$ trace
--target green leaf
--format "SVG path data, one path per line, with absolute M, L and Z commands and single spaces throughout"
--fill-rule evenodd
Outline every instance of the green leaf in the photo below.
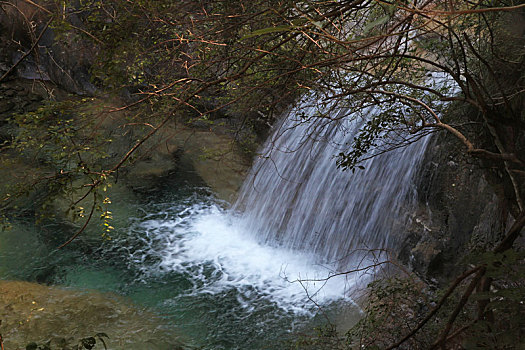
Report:
M 390 19 L 390 16 L 389 15 L 385 15 L 385 16 L 379 18 L 369 23 L 364 27 L 363 32 L 365 35 L 369 32 L 375 27 L 385 23 Z
M 290 31 L 293 27 L 289 25 L 282 25 L 280 26 L 263 28 L 255 31 L 242 37 L 241 40 L 243 40 L 257 36 L 259 36 L 271 33 L 282 32 Z

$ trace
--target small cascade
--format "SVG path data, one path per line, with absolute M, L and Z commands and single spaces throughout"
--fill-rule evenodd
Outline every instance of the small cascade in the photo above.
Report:
M 364 169 L 353 172 L 337 169 L 335 156 L 349 147 L 364 121 L 358 118 L 338 117 L 349 113 L 343 108 L 327 117 L 305 101 L 290 113 L 275 129 L 264 146 L 260 156 L 243 186 L 235 209 L 243 212 L 242 221 L 246 231 L 255 234 L 261 243 L 291 249 L 311 252 L 320 257 L 322 264 L 339 261 L 339 265 L 350 263 L 350 256 L 358 249 L 370 249 L 391 248 L 395 246 L 396 232 L 406 225 L 416 193 L 413 179 L 426 148 L 428 137 L 404 147 L 375 156 L 363 163 Z M 378 112 L 370 107 L 366 112 L 370 115 Z

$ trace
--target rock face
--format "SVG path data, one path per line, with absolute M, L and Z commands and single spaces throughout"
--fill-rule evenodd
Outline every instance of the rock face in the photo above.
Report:
M 36 110 L 38 107 L 47 96 L 46 87 L 40 82 L 31 81 L 22 79 L 0 82 L 0 145 L 5 142 L 9 143 L 16 133 L 14 126 L 9 124 L 8 119 L 16 114 L 22 114 Z M 0 74 L 2 73 L 0 69 Z
M 123 169 L 120 175 L 125 177 L 132 189 L 142 189 L 156 179 L 178 173 L 176 169 L 191 167 L 195 170 L 195 176 L 201 178 L 219 198 L 228 201 L 233 201 L 238 190 L 250 165 L 250 161 L 235 142 L 232 136 L 218 128 L 203 128 L 189 127 L 181 123 L 173 122 L 161 130 L 138 151 L 133 165 Z M 72 99 L 65 92 L 51 83 L 34 80 L 18 79 L 0 82 L 0 143 L 9 142 L 17 135 L 16 125 L 7 121 L 14 115 L 34 111 L 49 97 L 48 92 L 52 90 L 58 100 Z M 124 126 L 131 114 L 123 112 L 106 112 L 113 108 L 125 105 L 125 101 L 91 98 L 91 102 L 83 107 L 82 112 L 99 121 L 97 130 L 112 140 L 107 146 L 108 158 L 99 160 L 100 165 L 108 169 L 114 166 L 126 151 L 130 149 L 141 135 L 132 128 Z M 27 163 L 28 167 L 36 167 L 36 163 Z M 18 159 L 18 163 L 24 160 Z
M 500 239 L 508 216 L 504 193 L 504 185 L 499 179 L 492 175 L 476 161 L 466 155 L 460 144 L 450 135 L 444 133 L 435 137 L 428 149 L 424 165 L 420 171 L 418 187 L 419 205 L 414 214 L 411 227 L 399 253 L 399 258 L 424 279 L 436 282 L 445 282 L 457 272 L 467 254 L 476 250 L 492 246 Z
M 133 166 L 129 168 L 126 174 L 126 180 L 132 187 L 138 189 L 144 186 L 144 180 L 157 178 L 177 173 L 177 167 L 193 169 L 196 176 L 202 179 L 206 185 L 210 187 L 218 198 L 232 203 L 235 199 L 237 193 L 251 164 L 250 160 L 243 153 L 230 135 L 211 129 L 198 129 L 186 126 L 182 124 L 172 123 L 163 128 L 150 144 L 151 148 L 145 147 L 146 151 Z
M 160 318 L 154 315 L 133 307 L 122 298 L 89 291 L 76 291 L 44 286 L 34 283 L 22 282 L 0 281 L 0 318 L 2 322 L 0 327 L 6 349 L 21 349 L 31 342 L 43 343 L 54 338 L 76 339 L 92 336 L 100 332 L 106 333 L 110 337 L 106 341 L 110 349 L 182 349 L 181 342 L 163 328 Z
M 202 126 L 173 122 L 162 130 L 136 153 L 137 159 L 133 167 L 123 170 L 121 175 L 128 176 L 130 186 L 134 188 L 142 188 L 152 179 L 165 176 L 176 171 L 182 161 L 194 168 L 197 175 L 223 200 L 233 201 L 251 162 L 235 142 L 236 137 L 231 131 L 208 125 Z M 56 40 L 53 30 L 48 29 L 39 44 L 40 49 L 38 67 L 30 54 L 18 65 L 16 71 L 0 83 L 0 143 L 10 141 L 16 134 L 16 128 L 7 121 L 11 116 L 36 110 L 44 100 L 62 101 L 76 98 L 80 95 L 91 95 L 96 92 L 90 81 L 88 73 L 90 65 L 93 59 L 89 44 L 75 41 L 68 37 Z M 96 98 L 86 106 L 86 112 L 101 121 L 101 132 L 111 135 L 112 141 L 108 148 L 109 157 L 104 162 L 103 166 L 109 168 L 115 164 L 125 151 L 129 150 L 141 135 L 131 127 L 123 127 L 131 116 L 125 112 L 117 113 L 99 112 L 104 107 L 109 109 L 126 105 L 126 101 L 119 101 Z M 6 14 L 0 11 L 0 76 L 2 76 L 27 49 L 24 45 L 26 33 L 22 21 L 12 14 Z M 78 96 L 71 97 L 67 94 L 72 93 Z M 18 39 L 18 44 L 10 38 Z
M 43 81 L 50 81 L 69 92 L 84 95 L 91 95 L 95 92 L 95 88 L 90 81 L 89 68 L 95 54 L 94 46 L 90 42 L 77 40 L 69 32 L 57 38 L 57 34 L 52 28 L 45 28 L 46 14 L 28 2 L 18 1 L 13 3 L 16 7 L 3 4 L 0 13 L 0 46 L 3 52 L 0 56 L 0 75 L 21 58 L 31 48 L 32 40 L 27 28 L 27 21 L 31 21 L 35 29 L 36 36 L 42 35 L 36 49 L 22 61 L 18 65 L 15 72 L 19 77 L 27 79 L 37 79 Z M 71 14 L 72 20 L 77 26 L 79 21 L 75 14 Z M 45 6 L 44 2 L 39 3 Z

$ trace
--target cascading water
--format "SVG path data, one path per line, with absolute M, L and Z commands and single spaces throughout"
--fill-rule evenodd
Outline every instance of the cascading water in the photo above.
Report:
M 120 263 L 125 260 L 127 274 L 134 277 L 122 287 L 135 302 L 158 308 L 180 332 L 196 340 L 196 345 L 211 349 L 242 349 L 281 348 L 279 343 L 288 332 L 315 324 L 320 304 L 323 316 L 334 317 L 349 326 L 359 319 L 359 311 L 350 299 L 355 288 L 369 281 L 368 275 L 338 273 L 377 262 L 360 253 L 368 249 L 395 248 L 397 232 L 401 232 L 410 215 L 415 196 L 413 178 L 429 141 L 425 138 L 405 147 L 374 157 L 363 163 L 365 170 L 343 172 L 336 168 L 335 156 L 342 150 L 346 150 L 367 118 L 381 111 L 366 106 L 358 113 L 352 108 L 339 108 L 338 113 L 326 113 L 304 101 L 276 126 L 243 186 L 237 203 L 229 210 L 211 196 L 193 188 L 194 196 L 183 195 L 163 201 L 157 197 L 154 204 L 140 207 L 143 213 L 132 220 L 129 230 L 109 243 L 102 255 Z M 386 139 L 376 151 L 388 146 Z
M 354 109 L 340 107 L 339 113 L 323 113 L 305 101 L 278 124 L 263 149 L 242 189 L 238 202 L 229 211 L 204 188 L 191 167 L 178 169 L 177 176 L 160 179 L 157 193 L 128 201 L 127 208 L 120 204 L 124 219 L 112 234 L 112 239 L 101 244 L 98 232 L 93 232 L 92 239 L 80 240 L 59 253 L 54 249 L 58 242 L 37 241 L 36 229 L 27 222 L 17 223 L 16 234 L 0 232 L 0 278 L 36 281 L 82 289 L 95 289 L 124 295 L 135 303 L 152 309 L 163 316 L 162 337 L 158 334 L 142 336 L 148 343 L 140 343 L 138 334 L 133 334 L 135 345 L 126 345 L 126 349 L 167 349 L 175 346 L 151 344 L 161 340 L 171 344 L 173 335 L 183 335 L 184 341 L 203 349 L 254 349 L 281 348 L 280 343 L 289 331 L 314 325 L 321 304 L 323 316 L 344 316 L 346 326 L 359 319 L 359 311 L 350 299 L 350 292 L 365 279 L 358 275 L 336 274 L 355 268 L 358 263 L 369 264 L 360 254 L 349 255 L 359 249 L 395 248 L 396 236 L 408 219 L 415 196 L 412 180 L 426 148 L 426 138 L 406 147 L 374 157 L 363 164 L 365 168 L 354 173 L 337 170 L 334 156 L 348 148 L 362 123 Z M 57 222 L 47 230 L 53 236 L 71 237 L 70 229 Z M 360 111 L 373 116 L 378 110 L 364 108 Z M 114 314 L 111 319 L 118 320 L 120 315 Z M 125 323 L 118 322 L 124 329 L 128 331 Z
M 424 154 L 428 137 L 406 147 L 375 156 L 364 163 L 365 169 L 353 172 L 337 169 L 334 156 L 349 147 L 364 121 L 353 118 L 322 117 L 315 106 L 307 107 L 303 104 L 289 114 L 287 118 L 278 125 L 264 146 L 261 157 L 256 161 L 248 178 L 243 186 L 236 208 L 244 211 L 242 218 L 246 231 L 256 235 L 261 243 L 296 250 L 313 252 L 322 263 L 339 261 L 339 266 L 350 263 L 352 252 L 359 249 L 393 248 L 395 242 L 394 227 L 403 227 L 409 217 L 410 209 L 415 197 L 413 177 Z M 369 107 L 368 113 L 372 115 L 378 111 Z M 338 113 L 347 114 L 348 110 L 342 109 Z
M 348 149 L 364 122 L 381 111 L 373 107 L 365 107 L 358 113 L 350 113 L 350 108 L 339 108 L 337 114 L 331 111 L 328 117 L 318 110 L 315 98 L 303 101 L 278 124 L 266 143 L 243 186 L 238 200 L 231 210 L 225 210 L 207 199 L 192 206 L 183 203 L 178 209 L 163 209 L 162 220 L 155 214 L 138 220 L 137 232 L 147 232 L 141 235 L 144 246 L 133 253 L 130 262 L 131 266 L 141 266 L 142 275 L 146 280 L 152 276 L 176 273 L 192 276 L 192 294 L 220 294 L 234 289 L 245 307 L 250 309 L 261 300 L 270 301 L 284 310 L 305 311 L 310 313 L 313 298 L 319 304 L 347 297 L 349 290 L 369 280 L 357 274 L 332 277 L 340 272 L 361 268 L 377 262 L 378 254 L 366 255 L 368 250 L 389 249 L 394 247 L 410 216 L 416 195 L 413 178 L 426 149 L 427 137 L 401 148 L 377 155 L 364 162 L 364 169 L 346 173 L 336 167 L 335 155 Z M 374 150 L 379 153 L 388 140 Z

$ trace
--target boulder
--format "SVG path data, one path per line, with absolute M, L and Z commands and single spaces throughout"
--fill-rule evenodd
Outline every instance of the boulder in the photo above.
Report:
M 49 340 L 65 339 L 69 340 L 73 339 L 77 341 L 82 338 L 89 337 L 102 332 L 110 337 L 105 341 L 110 349 L 184 349 L 177 337 L 167 330 L 160 317 L 134 306 L 124 299 L 115 295 L 98 293 L 100 292 L 64 289 L 32 283 L 15 281 L 0 281 L 0 332 L 6 349 L 22 349 L 31 342 L 43 343 Z

